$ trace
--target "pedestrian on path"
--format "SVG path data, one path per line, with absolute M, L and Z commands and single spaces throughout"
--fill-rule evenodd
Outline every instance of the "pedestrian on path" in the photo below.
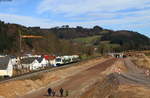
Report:
M 53 90 L 52 92 L 52 96 L 55 96 L 55 91 Z
M 69 96 L 69 91 L 67 90 L 65 91 L 66 97 Z
M 52 94 L 52 89 L 50 88 L 48 88 L 48 95 L 51 96 Z
M 63 95 L 64 89 L 62 88 L 58 91 L 60 92 L 60 96 L 63 97 Z

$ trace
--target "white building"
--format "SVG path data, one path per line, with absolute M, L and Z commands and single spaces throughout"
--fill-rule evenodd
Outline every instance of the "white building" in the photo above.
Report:
M 37 70 L 40 66 L 39 61 L 38 63 L 37 58 L 31 57 L 27 57 L 29 58 L 25 58 L 21 59 L 21 63 L 22 69 L 28 69 L 33 70 Z
M 56 59 L 52 59 L 50 60 L 49 61 L 50 65 L 54 66 L 55 68 L 56 66 Z
M 39 62 L 39 67 L 43 67 L 42 68 L 49 66 L 49 61 L 44 58 L 45 57 L 39 57 L 41 58 L 37 58 L 38 64 Z
M 10 57 L 6 56 L 7 57 L 0 57 L 0 76 L 9 76 L 9 77 L 13 76 L 13 66 L 12 59 Z

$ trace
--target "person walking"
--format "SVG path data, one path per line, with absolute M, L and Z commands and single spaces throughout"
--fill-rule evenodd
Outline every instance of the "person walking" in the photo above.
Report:
M 62 88 L 58 91 L 60 92 L 60 96 L 63 97 L 63 95 L 64 89 Z
M 48 88 L 48 95 L 51 96 L 52 94 L 52 89 L 50 88 Z
M 55 95 L 55 91 L 53 89 L 52 94 L 54 97 Z
M 65 91 L 66 97 L 69 96 L 69 91 L 67 90 Z

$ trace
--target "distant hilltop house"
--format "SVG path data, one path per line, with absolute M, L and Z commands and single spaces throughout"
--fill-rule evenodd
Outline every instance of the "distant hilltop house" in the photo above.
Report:
M 0 76 L 9 76 L 9 77 L 13 76 L 13 65 L 14 65 L 13 61 L 10 57 L 6 56 L 2 57 L 1 55 L 0 60 Z

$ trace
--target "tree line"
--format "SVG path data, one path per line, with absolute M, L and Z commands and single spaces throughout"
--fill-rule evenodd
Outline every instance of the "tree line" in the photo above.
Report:
M 49 54 L 62 55 L 77 54 L 81 54 L 92 55 L 96 52 L 102 54 L 108 52 L 117 52 L 131 50 L 135 50 L 140 49 L 138 50 L 146 49 L 150 49 L 150 39 L 147 37 L 137 32 L 129 31 L 121 30 L 123 31 L 116 31 L 105 29 L 99 26 L 95 26 L 92 28 L 84 28 L 80 26 L 74 27 L 76 28 L 70 27 L 68 26 L 70 25 L 66 25 L 59 27 L 55 27 L 47 29 L 43 29 L 39 27 L 26 27 L 21 25 L 15 24 L 3 23 L 5 22 L 0 21 L 0 53 L 13 54 L 18 54 L 19 52 L 19 34 L 18 30 L 21 30 L 22 34 L 25 35 L 39 35 L 44 37 L 41 39 L 23 39 L 22 41 L 23 51 L 24 53 L 29 52 L 43 54 Z M 83 37 L 81 38 L 85 38 L 91 36 L 96 36 L 94 35 L 100 36 L 100 38 L 90 45 L 88 45 L 78 42 L 76 42 L 72 39 Z M 109 41 L 109 43 L 102 43 L 105 41 Z

